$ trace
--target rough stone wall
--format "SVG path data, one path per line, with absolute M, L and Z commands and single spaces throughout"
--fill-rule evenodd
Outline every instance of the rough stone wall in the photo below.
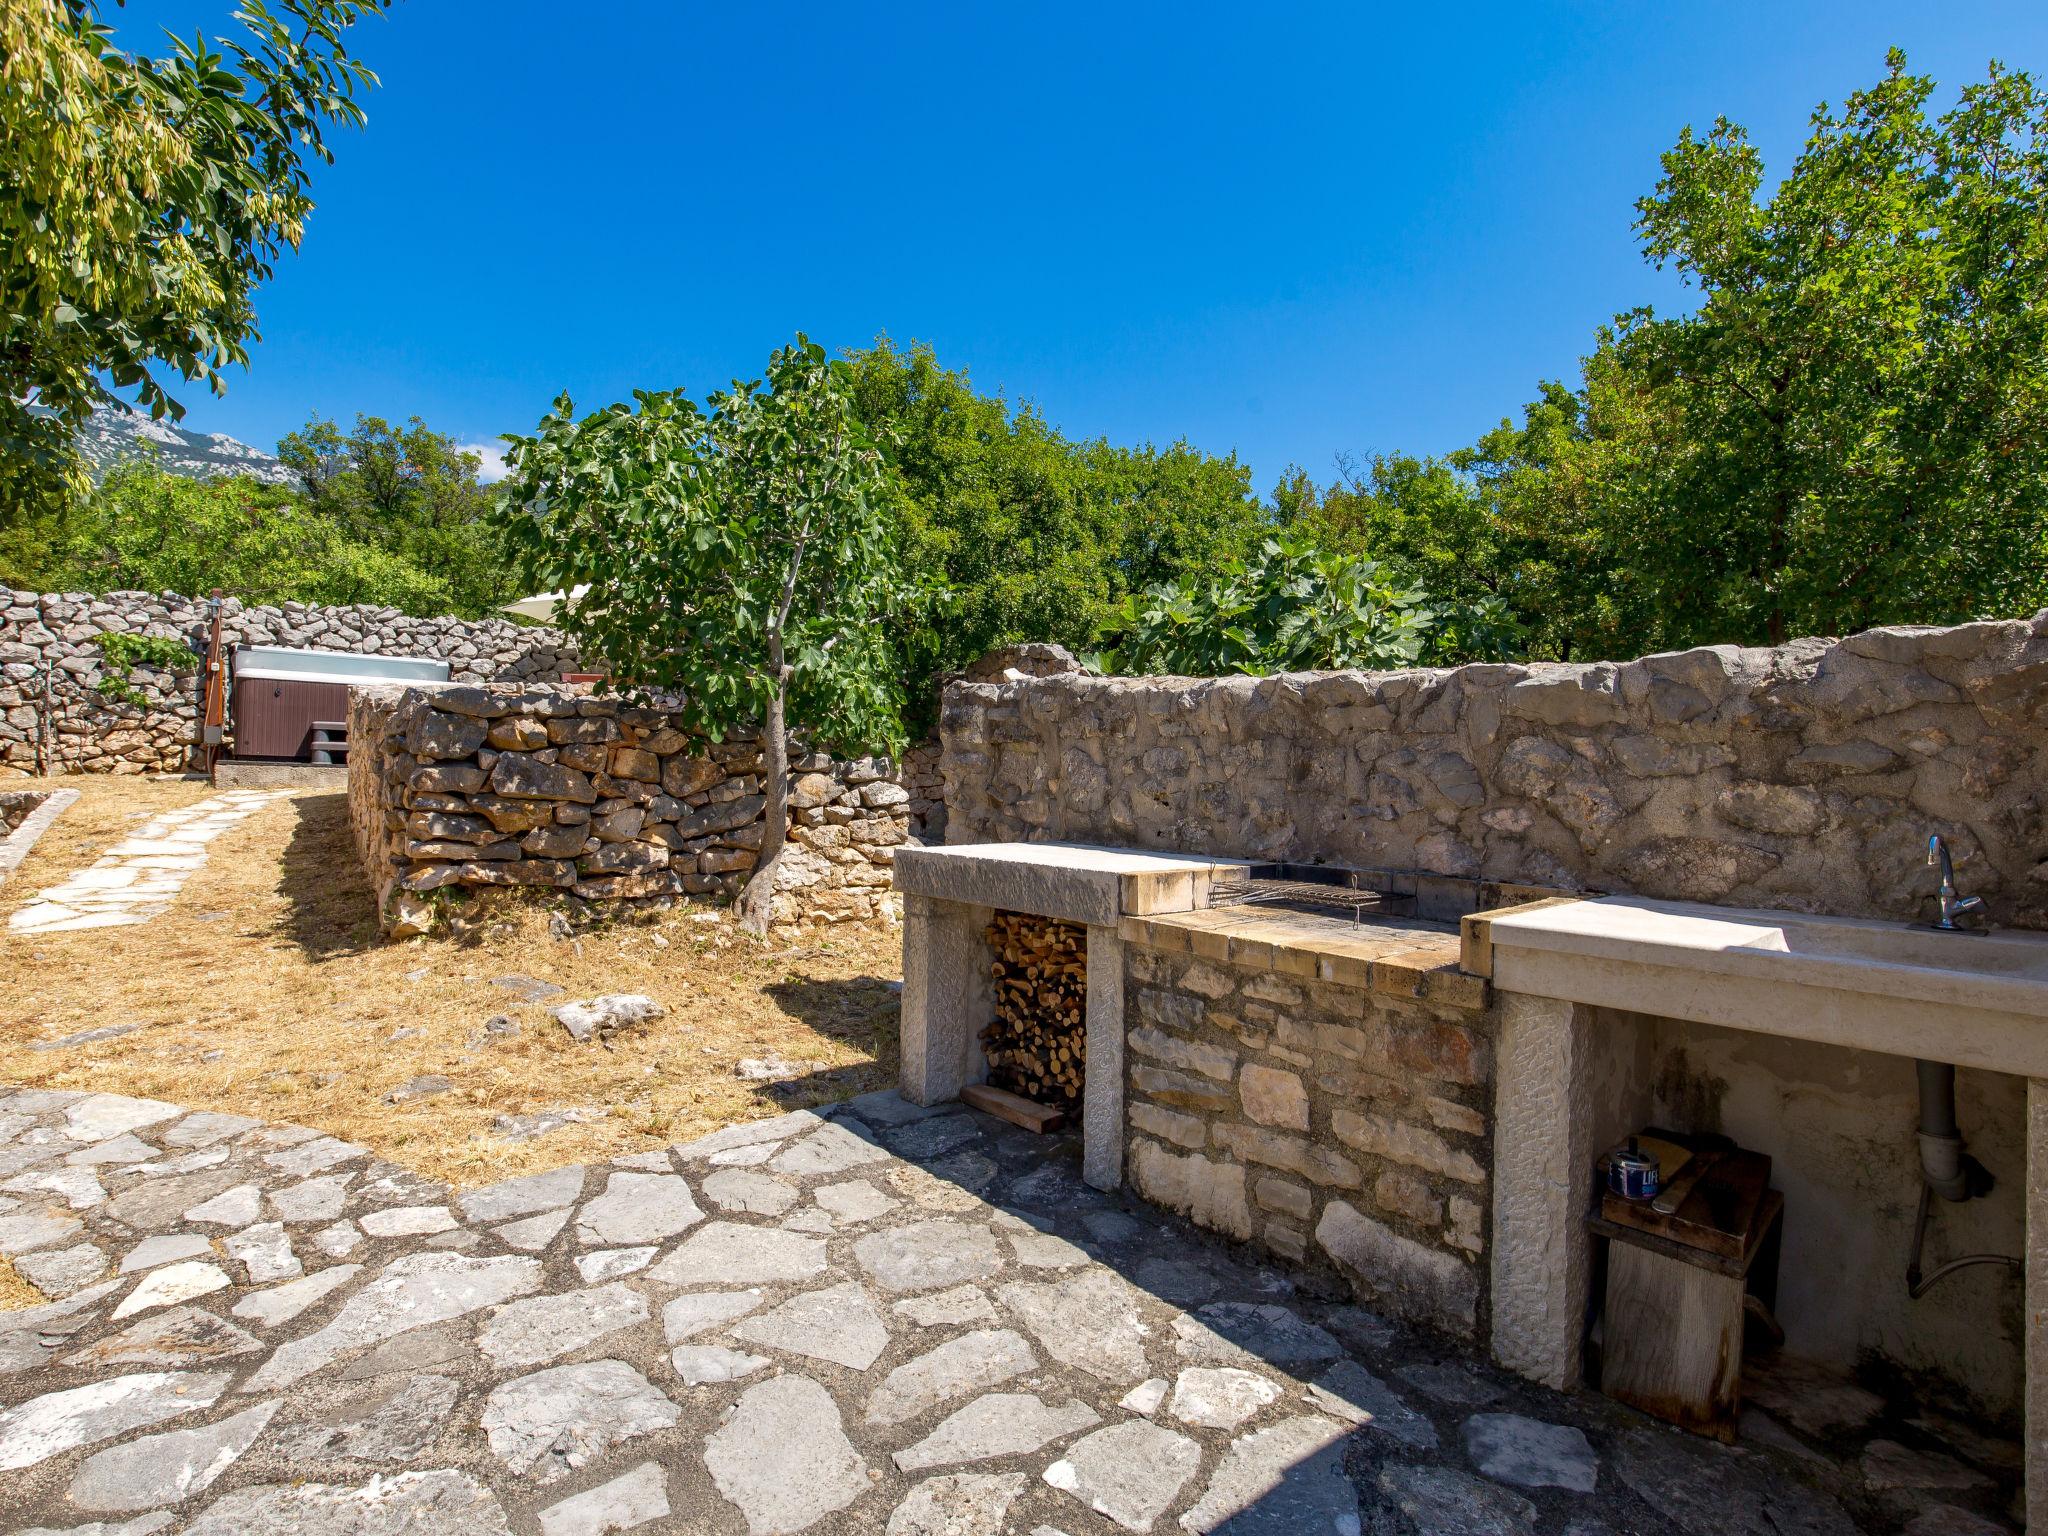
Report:
M 760 747 L 750 735 L 711 744 L 684 730 L 670 711 L 621 703 L 573 686 L 394 686 L 353 687 L 350 696 L 349 798 L 355 839 L 387 925 L 414 932 L 431 919 L 423 894 L 449 887 L 549 887 L 597 901 L 737 894 L 755 864 L 765 831 Z M 883 915 L 895 848 L 910 839 L 909 797 L 884 757 L 842 761 L 814 754 L 792 762 L 790 847 L 778 869 L 776 919 L 861 920 Z
M 1910 917 L 1934 888 L 1923 860 L 1928 833 L 1943 833 L 1957 856 L 1965 889 L 1983 896 L 1997 923 L 2048 928 L 2048 611 L 2031 619 L 1934 629 L 1878 629 L 1842 641 L 1807 640 L 1772 649 L 1711 647 L 1628 662 L 1188 680 L 1056 676 L 950 687 L 941 719 L 949 842 L 1062 840 L 1411 869 L 1509 882 L 1852 915 Z
M 1334 1264 L 1386 1309 L 1466 1337 L 1476 1336 L 1485 1284 L 1486 1214 L 1490 1199 L 1491 1017 L 1485 1008 L 1426 1003 L 1133 945 L 1126 949 L 1126 1168 L 1137 1193 L 1213 1229 L 1298 1262 Z
M 198 743 L 210 618 L 206 601 L 169 594 L 122 592 L 93 596 L 0 590 L 0 764 L 33 772 L 39 736 L 46 738 L 51 773 L 181 771 L 191 764 Z M 253 606 L 226 599 L 222 607 L 224 641 L 447 660 L 456 681 L 540 681 L 557 679 L 576 662 L 573 648 L 559 632 L 501 621 L 417 618 L 379 607 Z M 136 633 L 183 641 L 194 653 L 191 669 L 177 672 L 136 665 L 125 682 L 144 702 L 123 702 L 98 691 L 108 672 L 95 639 L 106 633 Z

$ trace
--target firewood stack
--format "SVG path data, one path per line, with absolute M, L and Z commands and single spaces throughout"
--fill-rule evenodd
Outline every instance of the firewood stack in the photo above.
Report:
M 989 1082 L 1044 1105 L 1078 1112 L 1085 1076 L 1086 934 L 1081 925 L 1012 912 L 998 912 L 985 931 L 991 951 L 995 1019 L 979 1032 L 990 1067 Z

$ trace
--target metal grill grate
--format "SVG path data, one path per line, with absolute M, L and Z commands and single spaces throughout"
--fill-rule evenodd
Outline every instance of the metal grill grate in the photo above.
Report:
M 1413 912 L 1413 897 L 1396 895 L 1360 885 L 1361 872 L 1323 866 L 1254 865 L 1219 876 L 1211 886 L 1210 906 L 1266 905 L 1348 912 L 1356 922 L 1368 915 L 1406 915 Z

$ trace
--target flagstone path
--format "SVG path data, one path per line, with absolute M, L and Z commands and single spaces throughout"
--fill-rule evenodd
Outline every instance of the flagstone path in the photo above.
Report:
M 272 801 L 291 791 L 229 790 L 185 808 L 155 815 L 91 864 L 60 883 L 39 892 L 10 915 L 9 927 L 16 932 L 44 933 L 141 924 L 164 910 L 194 872 L 205 865 L 208 844 Z
M 1857 1529 L 1825 1486 L 1839 1471 L 1810 1452 L 1729 1451 L 1654 1425 L 1591 1394 L 1567 1397 L 1533 1388 L 1296 1277 L 1252 1264 L 1160 1213 L 1086 1188 L 1071 1140 L 1033 1137 L 955 1106 L 922 1111 L 887 1093 L 725 1130 L 686 1146 L 454 1192 L 319 1131 L 110 1095 L 0 1090 L 0 1251 L 56 1302 L 0 1316 L 0 1520 L 7 1530 L 99 1536 L 287 1531 L 303 1536 L 861 1532 L 887 1536 L 1095 1536 L 1122 1531 L 1344 1536 L 1445 1532 L 1825 1536 Z

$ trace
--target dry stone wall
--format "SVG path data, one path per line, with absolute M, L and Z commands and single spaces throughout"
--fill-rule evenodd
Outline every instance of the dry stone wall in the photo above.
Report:
M 1126 947 L 1126 1166 L 1137 1193 L 1211 1228 L 1297 1262 L 1339 1267 L 1384 1309 L 1465 1337 L 1476 1336 L 1484 1289 L 1485 1215 L 1490 1203 L 1492 1022 L 1482 983 L 1471 977 L 1467 1000 L 1429 1002 L 1303 979 L 1210 957 L 1132 945 Z
M 0 764 L 29 773 L 44 762 L 51 773 L 180 771 L 191 765 L 200 737 L 204 658 L 211 626 L 208 602 L 170 594 L 118 592 L 95 596 L 0 590 Z M 576 666 L 574 649 L 560 632 L 501 621 L 418 618 L 373 606 L 248 606 L 226 599 L 221 608 L 224 641 L 446 660 L 456 681 L 553 681 Z M 116 686 L 135 699 L 110 695 L 101 685 L 115 682 L 96 640 L 109 633 L 132 633 L 180 641 L 193 653 L 191 667 L 176 671 L 138 664 Z
M 1106 679 L 1070 674 L 950 687 L 941 719 L 949 842 L 1057 840 L 1399 868 L 1497 881 L 1852 915 L 1910 917 L 1934 889 L 1923 859 L 1928 833 L 1944 834 L 1959 859 L 1962 882 L 2001 924 L 2048 928 L 2048 611 L 2029 619 L 1937 629 L 1877 629 L 1841 641 L 1806 640 L 1771 649 L 1711 647 L 1617 664 L 1468 666 L 1456 669 L 1215 679 Z
M 593 902 L 736 895 L 757 862 L 765 831 L 761 749 L 749 734 L 711 744 L 684 729 L 672 710 L 628 704 L 575 686 L 451 686 L 364 686 L 351 689 L 349 783 L 351 822 L 385 922 L 397 932 L 419 931 L 432 920 L 425 894 L 449 888 L 527 887 L 567 891 Z M 790 788 L 790 847 L 777 869 L 776 919 L 869 920 L 888 912 L 894 849 L 911 839 L 909 796 L 886 757 L 842 761 L 814 754 L 794 760 Z

